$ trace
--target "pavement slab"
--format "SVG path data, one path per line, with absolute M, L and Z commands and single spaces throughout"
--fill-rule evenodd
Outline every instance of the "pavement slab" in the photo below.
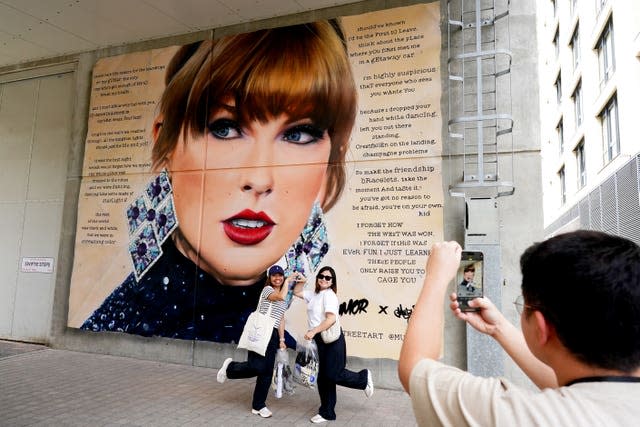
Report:
M 278 400 L 272 392 L 266 403 L 273 413 L 273 418 L 263 419 L 249 411 L 255 379 L 227 380 L 223 385 L 216 382 L 216 369 L 54 349 L 44 346 L 6 341 L 0 341 L 0 426 L 94 426 L 117 427 L 155 426 L 312 426 L 308 419 L 316 414 L 319 404 L 317 391 L 298 385 L 293 395 L 286 394 Z M 408 395 L 404 392 L 377 388 L 372 398 L 366 398 L 362 391 L 338 387 L 337 421 L 327 422 L 327 426 L 408 427 L 416 425 Z

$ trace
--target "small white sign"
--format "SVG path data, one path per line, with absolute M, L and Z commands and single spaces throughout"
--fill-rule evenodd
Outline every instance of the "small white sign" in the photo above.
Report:
M 21 261 L 21 271 L 31 273 L 52 273 L 54 269 L 54 258 L 44 257 L 23 257 Z

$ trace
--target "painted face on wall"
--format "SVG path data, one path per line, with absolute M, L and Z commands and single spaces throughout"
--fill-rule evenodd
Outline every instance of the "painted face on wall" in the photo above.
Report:
M 198 138 L 180 139 L 169 160 L 176 209 L 182 234 L 195 253 L 190 253 L 178 243 L 178 247 L 201 267 L 225 284 L 238 285 L 249 284 L 264 273 L 265 267 L 276 262 L 297 238 L 308 218 L 313 204 L 318 198 L 324 182 L 330 152 L 331 142 L 326 129 L 319 128 L 308 118 L 292 120 L 285 114 L 263 121 L 254 120 L 243 124 L 232 100 L 227 102 L 209 116 L 207 133 Z

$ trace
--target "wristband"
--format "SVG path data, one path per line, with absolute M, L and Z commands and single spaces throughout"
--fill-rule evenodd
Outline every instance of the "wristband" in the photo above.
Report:
M 279 341 L 281 342 L 285 342 L 285 338 L 280 338 Z

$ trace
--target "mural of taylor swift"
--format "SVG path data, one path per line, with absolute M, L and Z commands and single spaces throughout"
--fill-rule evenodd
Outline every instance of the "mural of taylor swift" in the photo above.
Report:
M 81 329 L 224 342 L 237 342 L 249 313 L 254 310 L 265 280 L 265 270 L 278 261 L 288 274 L 294 270 L 311 275 L 328 249 L 323 216 L 339 199 L 345 183 L 344 160 L 357 109 L 357 95 L 342 33 L 336 21 L 321 21 L 313 23 L 258 31 L 184 46 L 175 55 L 166 68 L 165 87 L 154 126 L 153 169 L 158 175 L 149 183 L 144 194 L 130 204 L 127 212 L 130 235 L 129 251 L 135 269 L 82 324 Z

